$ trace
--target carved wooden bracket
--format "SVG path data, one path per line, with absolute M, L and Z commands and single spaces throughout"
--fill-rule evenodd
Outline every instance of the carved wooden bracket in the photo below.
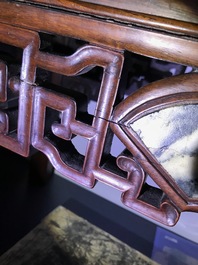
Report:
M 177 155 L 181 160 L 184 155 L 195 158 L 192 166 L 189 162 L 188 167 L 195 167 L 197 160 L 197 142 L 198 138 L 196 117 L 195 113 L 191 113 L 190 118 L 193 120 L 194 126 L 187 120 L 183 126 L 191 126 L 192 130 L 189 134 L 193 135 L 193 144 L 191 152 L 187 147 L 191 145 L 190 139 L 186 140 L 187 131 L 182 137 L 180 134 L 176 140 L 173 135 L 169 135 L 168 127 L 160 128 L 161 124 L 155 123 L 157 119 L 157 115 L 164 109 L 166 112 L 170 110 L 169 116 L 162 116 L 161 119 L 168 119 L 163 122 L 171 123 L 170 117 L 172 117 L 172 122 L 176 124 L 176 128 L 171 128 L 173 134 L 175 130 L 180 130 L 182 126 L 182 121 L 174 120 L 174 112 L 182 117 L 181 108 L 192 106 L 192 112 L 197 109 L 198 95 L 198 75 L 195 73 L 167 78 L 148 85 L 139 90 L 120 103 L 114 112 L 114 116 L 112 120 L 111 127 L 114 133 L 120 138 L 132 155 L 137 164 L 146 173 L 154 180 L 164 193 L 158 193 L 153 191 L 153 187 L 146 185 L 139 185 L 142 190 L 136 191 L 136 201 L 129 200 L 130 194 L 123 196 L 123 202 L 127 205 L 153 217 L 161 215 L 161 221 L 164 217 L 164 222 L 172 226 L 179 216 L 179 211 L 183 210 L 194 211 L 198 211 L 197 198 L 197 190 L 195 194 L 189 193 L 188 195 L 185 189 L 177 180 L 178 175 L 176 171 L 172 176 L 168 171 L 167 162 L 173 160 Z M 162 145 L 155 144 L 152 149 L 152 141 L 144 141 L 143 131 L 157 142 L 159 140 L 153 130 L 157 130 L 155 126 L 151 127 L 152 131 L 149 131 L 148 121 L 154 125 L 157 124 L 159 129 L 158 134 L 164 134 L 163 130 L 167 130 L 165 137 L 162 141 Z M 155 193 L 155 207 L 143 207 L 141 204 L 146 201 L 153 200 L 150 192 Z M 178 143 L 181 145 L 185 144 L 182 148 L 172 144 L 175 149 L 171 150 L 171 141 L 174 143 L 180 140 L 183 136 L 186 142 Z M 135 126 L 136 122 L 144 117 L 151 117 L 144 120 L 145 128 Z M 143 173 L 139 170 L 134 174 L 132 174 L 132 180 L 138 176 L 138 181 L 143 178 Z M 166 153 L 166 149 L 171 153 L 166 159 L 166 163 L 160 162 L 160 157 Z M 190 180 L 197 187 L 197 172 L 193 172 Z M 183 175 L 183 182 L 190 177 Z M 166 141 L 171 136 L 171 140 L 168 144 Z M 176 107 L 180 108 L 180 112 L 177 113 Z M 181 165 L 178 164 L 178 172 Z M 152 115 L 154 116 L 152 121 Z M 179 163 L 176 161 L 173 163 Z
M 177 221 L 181 211 L 198 211 L 198 198 L 196 194 L 190 196 L 159 161 L 133 127 L 134 123 L 145 116 L 174 106 L 189 105 L 195 106 L 198 102 L 198 74 L 186 74 L 182 76 L 172 77 L 149 85 L 137 91 L 117 105 L 114 111 L 114 106 L 123 65 L 124 53 L 92 45 L 83 46 L 73 54 L 69 56 L 61 56 L 41 51 L 39 47 L 40 43 L 39 35 L 31 31 L 0 24 L 0 43 L 21 49 L 21 62 L 19 74 L 10 75 L 9 68 L 5 60 L 1 59 L 0 64 L 0 145 L 26 157 L 30 155 L 31 146 L 45 154 L 55 169 L 68 178 L 91 189 L 98 180 L 121 191 L 123 203 L 129 207 L 167 225 L 174 225 Z M 103 68 L 102 78 L 94 114 L 89 122 L 79 120 L 77 115 L 78 105 L 74 98 L 48 88 L 36 85 L 37 69 L 42 69 L 65 76 L 73 76 L 82 75 L 97 66 Z M 109 130 L 120 139 L 126 148 L 123 153 L 113 158 L 115 170 L 110 169 L 103 160 L 104 156 L 111 157 L 105 149 Z M 87 140 L 86 151 L 84 155 L 79 154 L 71 142 L 74 136 L 79 136 Z M 146 181 L 148 174 L 159 187 L 153 187 L 147 184 Z

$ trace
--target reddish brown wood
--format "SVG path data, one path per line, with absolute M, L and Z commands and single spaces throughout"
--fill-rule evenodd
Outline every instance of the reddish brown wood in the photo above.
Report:
M 188 74 L 181 76 L 172 77 L 168 79 L 159 81 L 151 84 L 141 89 L 120 103 L 114 112 L 113 123 L 111 123 L 111 127 L 116 135 L 122 140 L 133 155 L 136 160 L 141 166 L 154 180 L 164 192 L 179 209 L 192 211 L 191 210 L 197 211 L 198 209 L 197 199 L 188 198 L 184 192 L 179 188 L 173 180 L 161 166 L 142 143 L 137 135 L 129 129 L 129 124 L 134 121 L 147 114 L 166 107 L 189 102 L 194 104 L 198 102 L 198 89 L 197 85 L 198 79 L 198 75 L 194 73 L 195 74 Z M 131 204 L 131 200 L 124 199 L 124 204 Z M 144 210 L 143 206 L 139 211 Z M 139 194 L 134 197 L 137 198 Z
M 4 95 L 0 98 L 3 103 L 7 100 L 13 100 L 11 99 L 7 99 L 7 85 L 15 92 L 15 97 L 18 96 L 19 97 L 18 118 L 18 123 L 17 127 L 13 133 L 8 135 L 9 128 L 8 127 L 8 119 L 7 114 L 1 111 L 1 121 L 3 124 L 3 130 L 0 136 L 2 146 L 7 148 L 24 156 L 28 156 L 29 152 L 31 125 L 33 93 L 31 85 L 35 80 L 35 70 L 36 72 L 34 56 L 35 58 L 35 53 L 39 46 L 39 39 L 37 33 L 19 29 L 16 32 L 16 29 L 10 26 L 6 25 L 1 25 L 0 30 L 0 36 L 1 42 L 21 48 L 23 50 L 23 54 L 20 77 L 20 80 L 14 79 L 8 79 L 8 73 L 6 70 L 6 65 L 2 60 L 0 67 L 1 77 L 1 93 Z
M 58 34 L 80 39 L 99 45 L 104 45 L 115 49 L 128 50 L 140 54 L 187 65 L 197 66 L 197 53 L 198 45 L 197 41 L 190 38 L 169 34 L 165 32 L 151 31 L 131 25 L 116 23 L 113 21 L 104 20 L 93 17 L 82 16 L 77 13 L 59 12 L 55 9 L 39 9 L 38 7 L 21 4 L 10 3 L 4 0 L 5 1 L 0 2 L 0 9 L 5 11 L 0 14 L 0 22 L 15 25 L 26 28 L 36 30 Z M 45 18 L 45 23 L 38 18 Z M 194 27 L 197 33 L 197 23 Z
M 95 182 L 93 171 L 98 168 L 102 153 L 106 133 L 113 105 L 117 91 L 119 77 L 121 72 L 123 59 L 121 54 L 101 48 L 90 46 L 85 46 L 70 57 L 66 58 L 40 53 L 39 52 L 37 59 L 40 67 L 67 75 L 74 75 L 91 66 L 97 65 L 104 68 L 103 82 L 102 82 L 101 86 L 94 118 L 91 126 L 81 123 L 76 120 L 76 107 L 75 103 L 72 99 L 66 98 L 61 95 L 57 95 L 41 88 L 36 88 L 35 93 L 35 106 L 32 137 L 32 143 L 35 148 L 45 153 L 48 157 L 53 165 L 59 172 L 76 181 L 84 184 L 84 185 L 92 187 Z M 45 113 L 46 107 L 58 110 L 61 114 L 61 124 L 52 124 L 52 130 L 55 135 L 66 140 L 70 140 L 73 134 L 82 136 L 89 140 L 87 150 L 87 154 L 83 163 L 83 168 L 79 171 L 75 170 L 63 162 L 56 148 L 47 140 L 43 139 L 44 131 Z
M 144 1 L 145 5 L 137 1 L 114 1 L 112 6 L 105 0 L 95 4 L 90 1 L 60 1 L 56 0 L 16 1 L 10 1 L 2 0 L 0 4 L 0 33 L 0 43 L 11 48 L 19 48 L 21 56 L 19 63 L 20 73 L 11 74 L 9 63 L 1 59 L 0 64 L 0 136 L 0 145 L 27 158 L 30 154 L 29 150 L 31 146 L 42 153 L 38 153 L 39 160 L 32 160 L 32 165 L 42 169 L 38 172 L 44 174 L 42 168 L 47 169 L 47 157 L 54 168 L 61 173 L 64 177 L 91 188 L 95 185 L 96 181 L 100 181 L 121 191 L 123 203 L 129 207 L 146 215 L 166 225 L 174 225 L 178 220 L 181 211 L 198 211 L 198 197 L 191 198 L 183 191 L 152 155 L 147 146 L 143 145 L 142 140 L 129 128 L 130 122 L 154 111 L 178 104 L 198 103 L 197 74 L 186 74 L 161 80 L 139 90 L 122 101 L 123 91 L 116 102 L 120 78 L 123 70 L 123 65 L 125 58 L 125 51 L 136 54 L 193 67 L 198 67 L 198 17 L 195 9 L 190 8 L 182 1 L 177 1 L 172 4 L 168 1 Z M 51 86 L 38 74 L 39 70 L 47 71 L 56 80 L 66 76 L 73 78 L 89 73 L 95 67 L 102 68 L 99 92 L 96 97 L 95 111 L 93 115 L 88 115 L 82 94 L 76 98 L 64 87 L 58 90 L 55 84 Z M 87 43 L 76 50 L 70 55 L 66 55 L 66 48 L 63 54 L 58 54 L 40 49 L 41 33 L 53 34 L 78 39 Z M 110 149 L 113 133 L 124 143 L 127 150 L 112 159 L 115 170 L 108 166 L 105 159 L 110 158 Z M 72 144 L 72 140 L 74 136 L 79 136 L 88 141 L 84 155 L 79 154 Z M 159 189 L 149 186 L 145 183 L 147 174 L 157 183 Z M 9 113 L 14 105 L 16 111 L 12 117 Z M 151 198 L 147 195 L 147 190 L 155 198 L 153 203 Z M 40 85 L 36 83 L 39 78 L 42 80 Z M 84 118 L 79 119 L 79 111 Z M 115 101 L 117 105 L 114 111 Z
M 190 0 L 187 4 L 185 0 L 180 0 L 172 2 L 168 0 L 159 1 L 157 0 L 153 0 L 148 2 L 147 0 L 139 1 L 127 1 L 129 0 L 122 1 L 118 1 L 104 0 L 97 3 L 93 0 L 80 1 L 70 0 L 35 0 L 34 2 L 38 2 L 47 6 L 57 6 L 60 8 L 64 8 L 67 10 L 77 11 L 80 14 L 89 14 L 93 15 L 98 18 L 102 17 L 107 19 L 110 21 L 111 19 L 116 22 L 125 23 L 140 26 L 152 27 L 152 28 L 170 31 L 179 34 L 177 33 L 188 35 L 197 36 L 198 9 L 196 0 Z M 23 0 L 21 0 L 21 2 L 26 2 Z M 31 0 L 28 2 L 33 2 Z

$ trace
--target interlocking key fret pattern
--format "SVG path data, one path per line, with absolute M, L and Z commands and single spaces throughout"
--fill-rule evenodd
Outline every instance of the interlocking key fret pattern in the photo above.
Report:
M 120 52 L 92 45 L 84 45 L 71 55 L 65 56 L 45 52 L 40 49 L 40 38 L 38 33 L 6 25 L 0 24 L 0 42 L 6 47 L 18 48 L 22 57 L 16 58 L 14 53 L 12 58 L 6 58 L 3 53 L 0 63 L 0 145 L 25 157 L 29 156 L 31 146 L 45 154 L 55 169 L 65 177 L 87 187 L 92 188 L 98 180 L 117 189 L 122 192 L 121 199 L 125 205 L 166 225 L 173 225 L 178 221 L 181 211 L 187 210 L 192 211 L 198 211 L 198 198 L 189 198 L 151 153 L 148 147 L 144 145 L 137 133 L 132 129 L 132 123 L 143 116 L 173 105 L 192 104 L 197 104 L 198 100 L 197 89 L 197 74 L 174 77 L 151 84 L 141 89 L 124 100 L 114 108 L 120 79 L 123 68 L 124 54 Z M 95 108 L 91 122 L 78 119 L 78 105 L 76 100 L 62 91 L 57 92 L 52 88 L 36 84 L 38 69 L 63 76 L 75 77 L 91 71 L 95 67 L 100 67 L 103 71 Z M 105 146 L 109 139 L 108 135 L 109 131 L 117 136 L 126 148 L 122 153 L 113 158 L 116 170 L 112 170 L 103 163 L 104 156 L 109 155 Z M 86 140 L 86 149 L 84 155 L 78 153 L 72 143 L 72 139 L 77 136 Z M 145 182 L 148 174 L 160 188 L 151 187 Z M 16 65 L 10 64 L 14 59 L 17 59 Z
M 35 89 L 34 114 L 34 119 L 32 131 L 32 143 L 35 148 L 45 153 L 54 167 L 62 174 L 84 185 L 91 187 L 95 184 L 95 178 L 93 173 L 99 166 L 100 161 L 104 144 L 104 141 L 110 118 L 112 111 L 112 107 L 114 103 L 117 92 L 119 78 L 121 73 L 123 58 L 122 54 L 105 50 L 105 49 L 88 45 L 83 47 L 70 56 L 66 57 L 62 57 L 39 52 L 37 58 L 37 65 L 42 68 L 58 73 L 71 76 L 84 72 L 95 66 L 99 66 L 104 69 L 103 76 L 94 117 L 91 125 L 77 121 L 76 118 L 76 106 L 72 99 L 63 97 L 61 94 L 57 95 L 44 89 L 37 88 Z M 53 144 L 46 141 L 43 137 L 44 134 L 45 112 L 46 107 L 54 109 L 60 112 L 61 116 L 61 122 L 57 124 L 52 123 L 52 131 L 58 138 L 70 140 L 73 134 L 81 136 L 88 139 L 86 152 L 81 170 L 77 170 L 65 163 L 59 154 L 59 152 Z

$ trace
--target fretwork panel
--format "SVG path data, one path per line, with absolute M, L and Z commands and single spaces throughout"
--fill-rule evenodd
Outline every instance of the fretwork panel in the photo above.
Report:
M 136 132 L 133 131 L 133 122 L 145 115 L 175 104 L 197 104 L 197 75 L 179 77 L 161 80 L 137 91 L 118 104 L 114 110 L 123 64 L 124 57 L 122 53 L 105 48 L 88 45 L 83 46 L 69 56 L 59 55 L 43 51 L 40 47 L 40 39 L 39 34 L 26 30 L 0 24 L 0 42 L 3 48 L 0 54 L 0 145 L 8 149 L 26 157 L 30 155 L 29 151 L 31 146 L 45 154 L 55 169 L 65 177 L 87 187 L 92 188 L 98 180 L 121 191 L 121 200 L 125 205 L 166 225 L 174 225 L 179 218 L 180 212 L 184 210 L 197 211 L 197 198 L 188 197 L 182 189 L 151 154 L 148 146 L 144 145 Z M 95 107 L 90 120 L 86 112 L 81 113 L 86 119 L 79 119 L 79 102 L 83 101 L 83 95 L 78 95 L 78 101 L 67 93 L 67 88 L 63 86 L 57 91 L 53 82 L 48 88 L 48 82 L 43 81 L 43 75 L 39 75 L 39 71 L 46 71 L 50 76 L 77 77 L 90 72 L 95 66 L 103 70 Z M 110 148 L 114 133 L 124 145 L 124 150 L 115 157 L 110 155 Z M 86 140 L 85 154 L 80 154 L 71 141 L 76 137 Z M 149 175 L 160 188 L 148 185 L 145 178 Z M 7 56 L 7 51 L 11 51 L 11 55 Z M 37 84 L 37 80 L 41 80 L 41 84 Z
M 0 145 L 13 151 L 23 156 L 28 156 L 29 152 L 31 128 L 33 94 L 32 85 L 35 79 L 35 55 L 39 47 L 39 39 L 37 34 L 26 30 L 17 29 L 11 26 L 0 24 L 0 41 L 6 49 L 6 44 L 9 45 L 9 51 L 12 50 L 12 59 L 8 53 L 8 49 L 2 50 L 0 56 L 0 105 L 1 109 L 0 114 L 0 119 L 1 123 L 0 128 L 1 131 L 0 136 Z M 17 48 L 21 50 L 21 54 L 20 63 L 16 58 L 15 49 Z M 12 65 L 12 60 L 16 62 Z M 17 71 L 13 68 L 18 68 Z
M 35 88 L 34 113 L 34 118 L 32 132 L 32 146 L 46 154 L 54 167 L 56 169 L 65 176 L 77 182 L 90 187 L 94 186 L 95 180 L 93 172 L 99 168 L 101 158 L 102 154 L 107 130 L 112 112 L 113 106 L 117 92 L 119 77 L 121 73 L 123 58 L 121 54 L 92 46 L 84 46 L 78 50 L 71 56 L 65 57 L 57 56 L 50 54 L 39 52 L 37 59 L 37 63 L 40 68 L 53 72 L 59 73 L 64 75 L 71 76 L 88 71 L 95 66 L 99 66 L 103 68 L 103 76 L 99 94 L 93 118 L 91 125 L 87 124 L 76 119 L 76 103 L 72 99 L 61 94 L 56 94 L 43 88 Z M 87 139 L 87 144 L 85 156 L 83 157 L 78 154 L 75 155 L 75 151 L 70 139 L 74 136 L 80 136 Z M 45 131 L 46 110 L 50 108 L 58 111 L 61 117 L 59 121 L 52 120 L 51 127 L 47 133 Z M 71 160 L 73 156 L 75 161 L 72 164 Z

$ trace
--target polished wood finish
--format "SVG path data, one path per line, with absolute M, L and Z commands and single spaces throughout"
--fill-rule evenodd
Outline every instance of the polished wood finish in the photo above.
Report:
M 92 15 L 100 17 L 101 16 L 110 20 L 113 19 L 118 22 L 123 23 L 125 22 L 132 23 L 143 26 L 150 26 L 161 29 L 175 31 L 175 33 L 179 33 L 180 31 L 184 33 L 193 33 L 193 29 L 196 36 L 197 34 L 196 25 L 198 22 L 198 8 L 196 0 L 191 0 L 187 2 L 180 0 L 172 2 L 168 0 L 160 1 L 156 0 L 148 1 L 144 0 L 140 2 L 136 0 L 132 1 L 124 0 L 126 1 L 118 1 L 104 0 L 97 3 L 93 0 L 69 1 L 71 0 L 36 0 L 34 1 L 28 1 L 31 2 L 37 2 L 49 6 L 57 6 L 60 8 L 64 8 L 67 10 L 78 11 L 80 15 L 80 13 L 84 14 L 88 13 Z
M 173 61 L 181 64 L 197 66 L 197 55 L 196 51 L 198 47 L 198 43 L 190 38 L 177 36 L 162 32 L 144 30 L 141 28 L 124 24 L 117 24 L 110 20 L 102 20 L 94 17 L 87 17 L 83 15 L 82 16 L 77 13 L 60 12 L 56 9 L 52 8 L 48 9 L 39 8 L 35 6 L 24 5 L 23 3 L 16 4 L 5 1 L 0 2 L 0 9 L 5 11 L 0 16 L 0 22 L 10 24 L 34 30 L 38 29 L 41 31 L 68 36 L 74 38 L 81 39 L 99 45 L 104 45 L 111 48 L 123 50 L 128 50 L 132 52 L 165 60 Z M 48 17 L 44 24 L 39 18 Z M 195 30 L 197 33 L 197 25 L 195 25 Z M 82 26 L 79 28 L 79 24 Z
M 176 104 L 198 103 L 197 80 L 197 73 L 180 75 L 149 84 L 123 100 L 124 91 L 117 97 L 120 79 L 126 69 L 123 65 L 126 61 L 126 52 L 190 67 L 194 69 L 198 67 L 198 22 L 197 7 L 194 0 L 187 3 L 175 0 L 174 4 L 169 1 L 144 1 L 145 5 L 137 1 L 113 1 L 110 6 L 110 1 L 102 1 L 96 4 L 91 1 L 66 1 L 60 0 L 10 1 L 2 0 L 0 4 L 0 35 L 1 43 L 19 48 L 22 52 L 20 76 L 10 75 L 8 64 L 1 59 L 0 66 L 1 103 L 6 103 L 11 100 L 7 97 L 7 89 L 11 90 L 18 99 L 18 119 L 14 134 L 10 132 L 9 127 L 10 118 L 6 110 L 2 108 L 0 114 L 1 124 L 0 145 L 26 157 L 31 156 L 30 147 L 43 153 L 47 157 L 54 168 L 67 178 L 91 188 L 99 181 L 103 182 L 121 191 L 123 203 L 131 208 L 167 225 L 173 225 L 178 221 L 181 211 L 198 211 L 198 199 L 187 196 L 173 179 L 153 157 L 147 147 L 143 147 L 141 140 L 129 130 L 129 121 L 134 118 Z M 64 88 L 57 93 L 54 86 L 49 89 L 46 82 L 37 83 L 38 75 L 37 70 L 41 69 L 49 72 L 53 75 L 74 77 L 88 73 L 95 67 L 102 68 L 99 92 L 96 98 L 96 106 L 90 122 L 87 110 L 83 110 L 82 114 L 85 119 L 79 120 L 78 116 L 79 106 L 76 99 L 70 96 Z M 70 55 L 54 53 L 40 49 L 41 34 L 61 36 L 82 41 L 83 45 Z M 112 170 L 103 160 L 109 157 L 113 134 L 115 134 L 125 146 L 127 150 L 113 158 L 116 170 Z M 78 154 L 72 146 L 71 141 L 74 136 L 80 136 L 87 141 L 86 151 L 84 155 Z M 144 180 L 147 173 L 157 183 L 159 189 L 148 187 Z M 79 100 L 83 102 L 81 95 Z
M 172 1 L 168 0 L 152 0 L 148 2 L 147 0 L 142 0 L 141 2 L 137 0 L 130 1 L 126 0 L 124 0 L 121 2 L 117 0 L 113 1 L 109 0 L 101 0 L 99 5 L 102 5 L 115 8 L 122 10 L 133 11 L 147 15 L 151 15 L 159 17 L 165 17 L 169 19 L 173 19 L 181 21 L 186 21 L 192 23 L 197 23 L 198 15 L 198 8 L 196 0 L 191 0 L 187 2 L 183 0 L 176 0 Z M 95 1 L 93 0 L 80 0 L 80 2 L 95 3 Z M 58 1 L 64 3 L 65 2 L 64 0 L 62 1 Z

